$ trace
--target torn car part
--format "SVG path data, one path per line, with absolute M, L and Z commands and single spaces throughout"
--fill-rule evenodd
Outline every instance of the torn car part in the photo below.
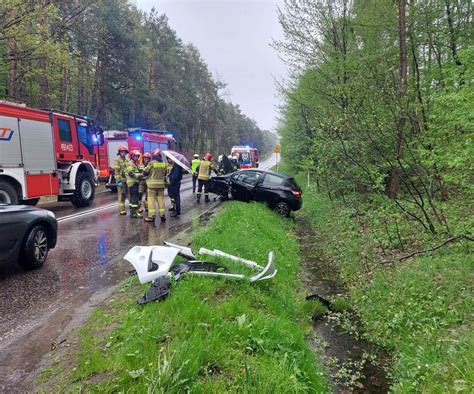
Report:
M 256 263 L 256 262 L 245 259 L 235 256 L 229 254 L 222 251 L 218 250 L 215 249 L 211 251 L 211 250 L 205 248 L 201 248 L 199 252 L 201 254 L 203 254 L 218 257 L 222 257 L 238 262 L 242 263 L 250 267 L 255 268 L 262 269 L 264 268 Z
M 181 256 L 193 259 L 197 258 L 190 247 L 181 246 L 167 241 L 164 241 L 164 244 L 170 247 L 174 247 L 173 248 L 179 249 L 179 253 Z
M 172 264 L 179 252 L 179 249 L 165 246 L 134 246 L 124 257 L 124 259 L 130 262 L 136 271 L 140 282 L 142 284 L 152 281 L 162 276 L 167 276 L 168 273 Z

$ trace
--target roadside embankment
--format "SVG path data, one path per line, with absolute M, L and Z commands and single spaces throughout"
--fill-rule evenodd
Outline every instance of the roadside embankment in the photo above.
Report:
M 392 391 L 400 392 L 471 392 L 474 385 L 474 327 L 473 320 L 474 268 L 471 242 L 467 241 L 448 243 L 434 250 L 403 258 L 413 251 L 423 251 L 442 244 L 447 235 L 429 236 L 422 233 L 414 223 L 390 209 L 390 205 L 379 200 L 355 207 L 349 202 L 331 200 L 311 186 L 305 187 L 303 208 L 297 215 L 310 224 L 318 239 L 318 258 L 323 260 L 338 272 L 338 278 L 348 290 L 348 303 L 357 314 L 362 326 L 363 337 L 389 351 L 393 358 L 390 374 L 393 380 Z M 456 221 L 456 215 L 462 218 L 464 210 L 452 205 L 443 208 L 453 216 L 452 231 L 464 233 L 467 220 Z M 306 183 L 306 176 L 297 179 L 303 187 Z
M 106 303 L 98 307 L 88 322 L 75 337 L 68 340 L 71 346 L 60 353 L 51 355 L 52 363 L 40 378 L 42 388 L 47 391 L 79 390 L 83 391 L 128 392 L 160 391 L 167 392 L 328 392 L 326 370 L 316 359 L 305 338 L 311 327 L 311 321 L 304 292 L 298 274 L 299 268 L 298 244 L 295 238 L 294 225 L 261 205 L 229 202 L 220 214 L 192 235 L 192 248 L 198 251 L 200 247 L 215 248 L 264 264 L 270 250 L 274 250 L 278 274 L 271 280 L 251 284 L 247 281 L 188 276 L 174 285 L 170 295 L 165 301 L 139 306 L 135 302 L 150 286 L 140 286 L 136 277 L 130 277 Z M 231 272 L 242 272 L 243 269 L 226 262 Z

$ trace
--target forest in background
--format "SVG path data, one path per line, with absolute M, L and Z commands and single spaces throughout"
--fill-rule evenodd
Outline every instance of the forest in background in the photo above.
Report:
M 37 108 L 53 108 L 90 116 L 105 129 L 121 129 L 132 127 L 167 130 L 173 132 L 183 151 L 209 151 L 227 153 L 232 145 L 251 144 L 266 153 L 273 146 L 276 138 L 273 133 L 260 129 L 254 120 L 247 117 L 238 106 L 224 99 L 220 93 L 226 84 L 213 77 L 196 47 L 191 44 L 185 44 L 169 26 L 167 17 L 154 9 L 149 13 L 142 12 L 128 0 L 3 0 L 0 6 L 0 99 L 22 102 Z
M 432 234 L 452 232 L 447 216 L 441 207 L 442 203 L 452 200 L 472 201 L 474 142 L 474 56 L 472 14 L 472 2 L 467 0 L 287 0 L 279 15 L 285 38 L 274 45 L 291 67 L 293 76 L 284 91 L 285 103 L 282 110 L 279 132 L 282 138 L 283 156 L 293 168 L 310 173 L 320 189 L 324 189 L 331 198 L 340 198 L 351 203 L 372 201 L 384 196 L 391 198 L 389 205 L 424 231 Z

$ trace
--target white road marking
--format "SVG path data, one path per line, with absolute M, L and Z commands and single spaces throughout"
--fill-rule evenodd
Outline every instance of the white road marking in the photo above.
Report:
M 80 212 L 62 217 L 57 219 L 58 222 L 68 221 L 73 219 L 102 211 L 108 210 L 114 208 L 118 206 L 117 202 L 85 211 Z

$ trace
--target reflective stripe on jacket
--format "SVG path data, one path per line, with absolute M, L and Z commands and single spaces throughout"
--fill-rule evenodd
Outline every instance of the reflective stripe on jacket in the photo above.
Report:
M 167 166 L 165 163 L 156 161 L 151 161 L 144 171 L 146 178 L 146 183 L 148 188 L 153 189 L 160 189 L 165 188 L 165 178 L 167 174 Z
M 210 161 L 206 160 L 201 160 L 199 164 L 199 170 L 198 179 L 203 180 L 209 180 L 211 172 L 212 167 L 212 163 Z
M 128 187 L 130 187 L 139 182 L 140 172 L 140 170 L 137 164 L 131 160 L 127 161 L 127 166 L 125 170 L 126 176 L 126 182 Z
M 125 182 L 126 180 L 125 170 L 127 166 L 128 162 L 125 158 L 117 158 L 114 163 L 113 166 L 114 171 L 114 175 L 116 182 Z
M 196 174 L 197 173 L 197 169 L 200 163 L 200 160 L 198 159 L 193 159 L 191 163 L 192 166 L 191 167 L 193 174 Z

